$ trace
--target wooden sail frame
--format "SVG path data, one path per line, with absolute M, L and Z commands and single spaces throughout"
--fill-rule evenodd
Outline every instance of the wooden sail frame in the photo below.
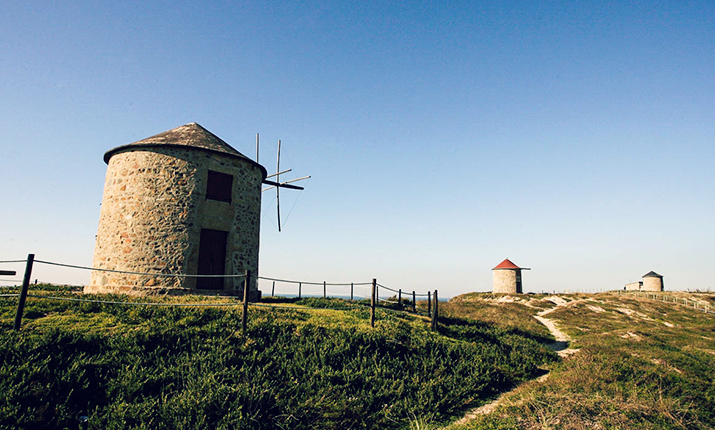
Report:
M 278 231 L 281 232 L 280 203 L 280 189 L 282 188 L 298 190 L 304 190 L 304 187 L 293 185 L 291 185 L 292 183 L 311 178 L 311 176 L 306 176 L 281 182 L 280 179 L 280 175 L 291 172 L 293 169 L 289 169 L 281 171 L 280 166 L 281 140 L 278 140 L 277 162 L 276 167 L 276 173 L 266 176 L 262 183 L 268 185 L 268 187 L 263 188 L 262 192 L 275 188 L 276 190 L 276 203 L 277 217 Z M 259 133 L 256 136 L 256 162 L 258 162 L 259 144 Z M 267 179 L 275 177 L 274 181 Z

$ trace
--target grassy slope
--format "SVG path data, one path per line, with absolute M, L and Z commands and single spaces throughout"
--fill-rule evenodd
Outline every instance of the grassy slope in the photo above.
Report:
M 488 416 L 481 416 L 465 426 L 453 426 L 452 429 L 591 429 L 595 428 L 634 429 L 715 429 L 715 315 L 708 315 L 677 305 L 609 294 L 566 296 L 573 302 L 550 313 L 547 317 L 557 321 L 559 327 L 574 338 L 573 345 L 582 349 L 554 366 L 545 383 L 530 382 L 515 390 L 497 410 Z M 700 299 L 714 301 L 712 296 Z
M 141 428 L 164 429 L 249 428 L 408 428 L 412 425 L 439 422 L 539 374 L 538 366 L 554 361 L 554 355 L 533 340 L 547 335 L 539 329 L 495 325 L 453 317 L 443 327 L 443 334 L 430 333 L 423 319 L 384 311 L 379 312 L 377 326 L 370 329 L 367 309 L 341 301 L 304 300 L 297 305 L 342 307 L 348 310 L 310 309 L 283 310 L 251 308 L 247 334 L 240 332 L 240 308 L 216 308 L 123 306 L 29 299 L 21 332 L 11 330 L 17 298 L 0 298 L 0 428 L 79 428 L 78 416 L 90 416 L 84 428 L 109 429 Z M 186 297 L 182 298 L 143 298 L 139 301 L 227 301 L 231 299 Z M 134 301 L 124 296 L 102 297 L 106 299 Z M 73 296 L 69 291 L 53 291 L 53 295 Z

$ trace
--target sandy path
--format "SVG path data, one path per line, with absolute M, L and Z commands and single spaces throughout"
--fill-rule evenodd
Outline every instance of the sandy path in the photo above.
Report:
M 556 307 L 538 312 L 534 318 L 548 328 L 556 340 L 545 345 L 559 354 L 562 358 L 572 354 L 578 351 L 578 349 L 568 348 L 571 338 L 557 327 L 555 321 L 544 317 L 546 315 L 556 310 L 560 307 L 565 306 L 570 303 L 578 302 L 583 300 L 568 302 L 559 297 L 549 298 L 549 300 L 556 304 Z M 459 425 L 467 423 L 479 415 L 483 415 L 491 413 L 499 406 L 506 396 L 516 389 L 502 393 L 499 397 L 491 402 L 469 411 L 459 420 L 454 423 Z M 537 378 L 539 382 L 545 382 L 549 374 Z

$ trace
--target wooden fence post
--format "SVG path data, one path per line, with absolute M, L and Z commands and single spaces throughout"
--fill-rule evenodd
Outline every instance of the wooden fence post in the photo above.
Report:
M 428 291 L 428 307 L 427 305 L 428 316 L 430 316 L 432 315 L 431 304 L 431 293 L 432 292 Z
M 416 313 L 416 295 L 415 291 L 413 291 L 412 298 L 413 298 L 412 303 L 412 309 L 413 313 Z
M 246 276 L 244 280 L 243 302 L 242 321 L 242 330 L 244 334 L 246 334 L 247 326 L 247 319 L 249 291 L 250 282 L 251 274 L 250 270 L 246 270 Z
M 275 285 L 275 281 L 273 281 L 272 284 L 272 290 L 271 297 L 274 297 Z
M 431 328 L 434 331 L 438 331 L 438 292 L 436 289 L 434 292 L 434 308 L 432 313 Z
M 377 283 L 376 279 L 373 279 L 372 284 L 371 308 L 370 320 L 370 324 L 374 329 L 375 315 L 376 300 L 377 290 Z
M 299 281 L 298 297 L 298 299 L 301 299 L 302 287 L 302 283 L 300 282 Z
M 402 309 L 402 303 L 401 298 L 402 294 L 401 293 L 401 289 L 398 289 L 398 309 Z
M 353 301 L 354 299 L 354 283 L 351 283 L 351 287 L 350 300 Z
M 323 298 L 326 298 L 326 292 L 327 294 L 326 287 L 326 281 L 324 281 L 324 294 Z
M 14 330 L 16 331 L 20 330 L 27 294 L 29 286 L 35 254 L 28 254 L 22 288 L 19 299 L 18 306 L 15 319 Z

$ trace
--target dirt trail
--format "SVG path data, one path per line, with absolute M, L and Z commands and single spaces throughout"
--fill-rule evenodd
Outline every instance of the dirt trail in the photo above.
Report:
M 572 354 L 578 352 L 578 349 L 569 348 L 570 337 L 559 329 L 554 321 L 543 316 L 546 315 L 558 309 L 571 303 L 581 302 L 586 300 L 577 300 L 569 302 L 557 296 L 547 298 L 557 306 L 539 312 L 533 317 L 548 328 L 556 340 L 544 345 L 558 353 L 562 358 Z M 459 425 L 467 423 L 479 415 L 484 415 L 493 412 L 509 394 L 518 388 L 503 393 L 496 399 L 491 402 L 469 411 L 459 420 L 454 423 Z M 538 382 L 545 382 L 548 376 L 548 373 L 538 378 Z
M 556 304 L 556 307 L 538 312 L 538 314 L 533 317 L 548 328 L 556 340 L 553 342 L 545 344 L 546 346 L 558 353 L 562 358 L 578 351 L 577 349 L 569 348 L 570 337 L 559 329 L 554 321 L 543 316 L 546 315 L 554 311 L 560 307 L 568 305 L 570 303 L 574 303 L 583 301 L 585 300 L 580 300 L 569 302 L 557 297 L 559 301 L 549 299 Z

